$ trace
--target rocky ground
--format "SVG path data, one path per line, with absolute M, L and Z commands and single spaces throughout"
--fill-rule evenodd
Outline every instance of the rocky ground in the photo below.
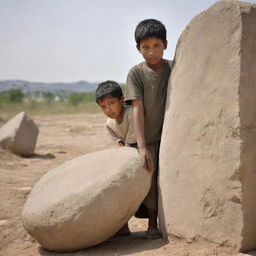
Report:
M 145 231 L 147 227 L 146 221 L 140 219 L 132 218 L 129 223 L 130 228 L 133 232 L 131 236 L 119 238 L 113 238 L 106 242 L 92 248 L 82 250 L 75 252 L 59 254 L 49 252 L 41 248 L 39 244 L 31 237 L 25 231 L 22 226 L 21 219 L 22 208 L 31 189 L 44 173 L 66 161 L 80 155 L 95 151 L 107 149 L 114 146 L 112 142 L 106 135 L 104 131 L 104 125 L 105 117 L 100 114 L 78 114 L 74 115 L 38 116 L 32 117 L 39 127 L 40 131 L 35 155 L 29 158 L 22 158 L 4 150 L 0 149 L 0 256 L 36 256 L 40 255 L 44 256 L 65 255 L 85 256 L 98 255 L 103 256 L 134 255 L 149 256 L 153 255 L 172 256 L 191 256 L 246 255 L 232 253 L 232 249 L 223 247 L 204 241 L 193 241 L 187 242 L 175 237 L 170 238 L 169 243 L 163 239 L 149 240 L 145 238 Z M 6 120 L 0 118 L 0 127 Z M 247 255 L 256 255 L 253 252 Z

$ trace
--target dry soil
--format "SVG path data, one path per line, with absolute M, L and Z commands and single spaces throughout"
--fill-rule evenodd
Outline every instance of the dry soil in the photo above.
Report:
M 50 252 L 41 248 L 41 246 L 31 237 L 26 232 L 22 227 L 21 216 L 22 209 L 30 190 L 43 174 L 64 162 L 80 155 L 113 147 L 115 146 L 104 130 L 105 117 L 100 114 L 77 114 L 75 115 L 61 115 L 37 116 L 33 117 L 40 130 L 36 151 L 34 156 L 27 158 L 21 157 L 0 149 L 0 256 L 40 256 L 70 255 L 79 256 L 87 256 L 98 255 L 103 256 L 134 255 L 149 256 L 153 255 L 170 256 L 190 256 L 245 255 L 233 253 L 231 248 L 222 247 L 202 240 L 196 241 L 185 241 L 176 237 L 169 238 L 169 242 L 162 239 L 152 240 L 145 239 L 145 231 L 147 227 L 147 220 L 132 218 L 129 223 L 132 235 L 125 237 L 113 238 L 97 246 L 75 252 L 59 254 Z M 3 124 L 4 120 L 0 118 L 0 126 Z M 251 252 L 250 255 L 256 255 Z

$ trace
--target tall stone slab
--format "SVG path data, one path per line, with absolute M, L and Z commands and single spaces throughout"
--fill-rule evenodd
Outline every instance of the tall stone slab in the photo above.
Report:
M 193 18 L 182 34 L 178 42 L 175 58 L 175 62 L 170 79 L 160 153 L 159 196 L 159 212 L 160 226 L 163 233 L 167 235 L 173 234 L 190 240 L 202 238 L 224 245 L 233 246 L 236 250 L 245 251 L 256 247 L 256 5 L 247 3 L 229 0 L 218 2 L 205 11 Z

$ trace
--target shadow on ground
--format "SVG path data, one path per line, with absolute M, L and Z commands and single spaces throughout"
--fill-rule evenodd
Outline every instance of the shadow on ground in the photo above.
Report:
M 168 243 L 164 239 L 160 239 L 150 240 L 146 238 L 146 232 L 133 232 L 130 236 L 122 237 L 118 237 L 112 238 L 105 242 L 99 245 L 86 249 L 80 250 L 75 252 L 63 253 L 50 252 L 40 247 L 39 250 L 40 255 L 45 256 L 62 255 L 71 256 L 69 255 L 80 256 L 115 256 L 128 255 L 136 253 L 143 251 L 151 250 L 159 248 L 163 246 Z
M 46 154 L 33 154 L 33 155 L 26 158 L 34 158 L 47 160 L 48 159 L 52 159 L 56 158 L 54 154 L 48 153 Z
M 246 255 L 253 256 L 256 256 L 256 250 L 251 251 L 244 254 Z

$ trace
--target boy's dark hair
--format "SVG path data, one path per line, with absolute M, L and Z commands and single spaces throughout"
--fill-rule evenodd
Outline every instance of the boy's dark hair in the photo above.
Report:
M 119 84 L 114 81 L 108 80 L 99 84 L 96 90 L 96 101 L 98 105 L 99 103 L 99 102 L 103 100 L 106 96 L 110 96 L 121 99 L 123 96 L 122 90 Z
M 137 46 L 139 46 L 142 39 L 143 40 L 151 37 L 155 37 L 163 40 L 164 44 L 166 41 L 166 29 L 164 25 L 159 21 L 154 19 L 145 19 L 138 24 L 135 30 L 135 35 L 134 33 L 136 44 L 137 42 Z

